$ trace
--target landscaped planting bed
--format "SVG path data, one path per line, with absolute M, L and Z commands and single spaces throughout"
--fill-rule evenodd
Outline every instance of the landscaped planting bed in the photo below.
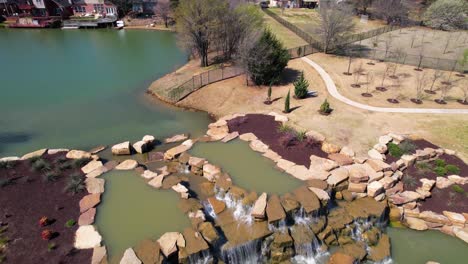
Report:
M 309 168 L 310 162 L 310 156 L 313 155 L 318 156 L 326 159 L 328 154 L 321 150 L 321 144 L 305 136 L 305 133 L 299 132 L 294 132 L 291 128 L 276 121 L 274 116 L 258 114 L 249 114 L 244 116 L 233 119 L 228 122 L 229 129 L 230 133 L 236 131 L 240 134 L 249 133 L 253 133 L 256 137 L 269 146 L 270 149 L 277 153 L 282 157 L 299 165 L 303 165 Z
M 83 182 L 84 176 L 80 169 L 87 161 L 83 160 L 70 160 L 65 158 L 66 151 L 51 155 L 46 154 L 39 158 L 0 163 L 0 263 L 19 263 L 23 264 L 32 263 L 90 263 L 93 250 L 74 250 L 74 236 L 78 226 L 77 222 L 80 214 L 79 201 L 87 193 Z

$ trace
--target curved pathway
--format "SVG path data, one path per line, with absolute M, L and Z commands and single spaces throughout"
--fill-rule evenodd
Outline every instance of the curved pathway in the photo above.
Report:
M 335 98 L 349 105 L 366 110 L 377 112 L 396 113 L 418 113 L 441 114 L 468 114 L 468 109 L 441 109 L 419 108 L 394 108 L 376 107 L 356 102 L 345 97 L 339 93 L 334 82 L 329 74 L 319 65 L 307 57 L 303 57 L 302 60 L 304 61 L 314 68 L 320 75 L 324 81 L 327 89 L 330 94 Z

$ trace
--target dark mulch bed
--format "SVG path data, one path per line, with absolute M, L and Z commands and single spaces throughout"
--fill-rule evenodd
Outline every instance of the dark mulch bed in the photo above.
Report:
M 236 131 L 240 134 L 247 133 L 254 133 L 259 139 L 270 147 L 274 151 L 284 158 L 297 164 L 309 167 L 310 165 L 310 156 L 315 155 L 320 157 L 327 158 L 327 154 L 321 150 L 320 144 L 315 144 L 311 146 L 305 141 L 295 141 L 293 146 L 285 147 L 281 144 L 281 138 L 285 136 L 286 132 L 280 132 L 278 129 L 281 123 L 275 121 L 273 116 L 258 114 L 249 114 L 244 117 L 240 117 L 230 120 L 228 124 L 230 132 Z
M 420 211 L 428 210 L 440 213 L 445 210 L 456 212 L 468 212 L 468 185 L 456 185 L 463 189 L 464 193 L 457 192 L 454 188 L 459 188 L 453 186 L 443 189 L 433 188 L 432 192 L 432 196 L 421 202 Z M 415 165 L 411 166 L 405 171 L 405 175 L 403 179 L 404 189 L 413 191 L 423 184 L 418 180 L 424 178 L 436 180 L 436 178 L 441 176 L 435 173 L 432 168 L 436 168 L 435 161 L 431 161 L 431 162 L 421 165 L 421 163 L 416 163 Z M 456 156 L 444 154 L 438 158 L 445 161 L 445 164 L 456 165 L 460 170 L 459 175 L 463 176 L 468 175 L 468 165 L 462 160 Z M 408 175 L 412 176 L 413 180 L 404 179 Z M 448 173 L 445 176 L 452 174 Z M 426 167 L 428 163 L 429 168 Z
M 75 232 L 78 226 L 66 227 L 65 223 L 71 219 L 77 221 L 79 217 L 79 200 L 86 194 L 86 190 L 76 194 L 66 193 L 64 190 L 72 174 L 85 178 L 77 165 L 70 165 L 70 169 L 63 166 L 58 178 L 54 182 L 46 181 L 44 177 L 45 171 L 33 172 L 30 160 L 15 162 L 12 168 L 0 168 L 0 180 L 13 179 L 11 183 L 0 188 L 0 223 L 7 228 L 4 234 L 9 240 L 6 250 L 6 257 L 3 263 L 27 264 L 48 263 L 91 263 L 92 250 L 75 250 L 73 246 Z M 42 158 L 48 162 L 53 170 L 57 170 L 60 163 L 68 163 L 64 157 L 65 153 L 59 153 L 54 155 L 46 155 Z M 49 241 L 41 239 L 41 232 L 46 229 L 56 232 L 54 238 Z M 47 217 L 53 222 L 44 228 L 39 225 L 39 219 L 43 216 Z M 49 243 L 54 243 L 57 247 L 49 252 L 48 247 Z
M 421 149 L 421 150 L 425 148 L 431 148 L 438 149 L 439 147 L 426 140 L 422 139 L 412 140 L 407 139 L 407 140 L 402 141 L 400 144 L 406 141 L 414 145 L 415 147 L 413 151 L 411 151 L 408 153 L 406 154 L 412 154 L 416 153 L 416 150 Z M 397 161 L 399 158 L 391 156 L 388 152 L 386 155 L 386 161 L 389 165 L 390 164 Z

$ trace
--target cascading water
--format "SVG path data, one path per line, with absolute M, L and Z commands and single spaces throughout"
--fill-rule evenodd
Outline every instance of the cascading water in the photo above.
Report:
M 273 224 L 274 223 L 269 223 L 268 227 L 270 231 L 275 232 L 277 232 L 284 233 L 288 231 L 288 227 L 285 219 L 283 219 L 278 222 Z
M 208 249 L 195 254 L 193 254 L 189 256 L 189 263 L 192 264 L 207 264 L 212 263 L 213 259 L 213 257 Z
M 221 251 L 223 261 L 230 264 L 256 264 L 261 262 L 262 255 L 261 244 L 261 240 L 253 240 L 253 241 L 227 249 L 222 249 L 222 253 Z
M 213 208 L 211 204 L 207 201 L 203 201 L 202 203 L 204 212 L 206 216 L 207 215 L 209 216 L 213 219 L 216 219 L 217 217 L 216 213 L 215 213 Z
M 248 205 L 244 205 L 241 200 L 237 200 L 233 198 L 230 194 L 221 189 L 217 190 L 215 190 L 216 194 L 215 195 L 216 199 L 222 201 L 226 204 L 226 207 L 233 210 L 233 215 L 236 220 L 245 224 L 251 225 L 252 224 L 254 220 L 251 214 L 252 207 Z

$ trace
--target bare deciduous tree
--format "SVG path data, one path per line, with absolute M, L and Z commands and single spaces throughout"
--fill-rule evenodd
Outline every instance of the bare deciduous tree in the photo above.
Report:
M 406 56 L 406 54 L 403 49 L 399 48 L 397 48 L 392 54 L 392 55 L 395 60 L 395 64 L 393 68 L 393 72 L 391 76 L 389 77 L 394 78 L 398 78 L 397 74 L 396 74 L 398 67 L 403 61 Z
M 373 73 L 374 72 L 369 71 L 366 76 L 366 93 L 369 94 L 369 88 L 372 87 L 372 86 L 374 82 L 374 77 L 375 77 Z
M 445 103 L 445 101 L 447 97 L 448 92 L 454 88 L 455 87 L 455 83 L 453 82 L 444 82 L 440 87 L 440 95 L 439 102 Z
M 375 9 L 375 13 L 377 17 L 384 19 L 388 24 L 403 24 L 407 20 L 408 14 L 408 10 L 407 6 L 404 1 L 400 0 L 378 0 L 372 5 Z
M 427 80 L 426 72 L 419 72 L 417 73 L 416 74 L 416 84 L 415 89 L 416 95 L 415 99 L 419 102 L 422 101 L 424 88 L 427 84 L 428 78 Z
M 360 87 L 359 81 L 361 76 L 364 72 L 364 70 L 362 62 L 361 62 L 354 66 L 353 72 L 354 82 L 351 86 L 356 88 Z
M 390 62 L 386 62 L 385 65 L 384 71 L 382 73 L 382 77 L 381 86 L 377 88 L 385 88 L 384 83 L 386 78 L 392 67 L 392 63 Z
M 159 1 L 156 5 L 155 10 L 155 14 L 161 18 L 164 22 L 166 28 L 168 27 L 171 11 L 170 2 L 165 2 Z
M 437 69 L 436 71 L 435 69 L 431 77 L 431 85 L 429 91 L 429 93 L 433 93 L 434 84 L 435 84 L 437 80 L 438 80 L 443 76 L 443 72 L 442 71 Z
M 344 38 L 348 34 L 352 33 L 355 26 L 352 17 L 352 12 L 346 5 L 338 4 L 334 1 L 328 1 L 321 4 L 319 12 L 319 23 L 315 30 L 320 37 L 323 44 L 324 52 L 327 53 L 332 46 L 333 43 L 338 42 L 339 39 Z
M 387 55 L 393 44 L 393 38 L 392 33 L 388 33 L 386 37 L 384 42 L 385 54 L 384 58 L 387 58 Z

